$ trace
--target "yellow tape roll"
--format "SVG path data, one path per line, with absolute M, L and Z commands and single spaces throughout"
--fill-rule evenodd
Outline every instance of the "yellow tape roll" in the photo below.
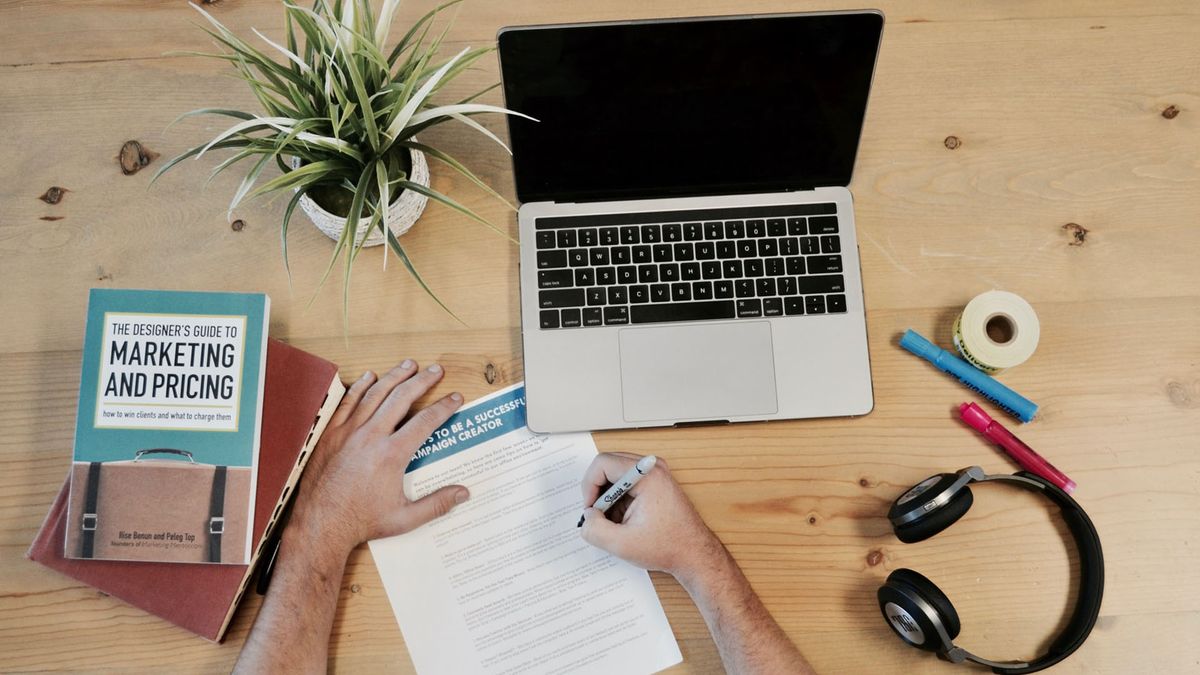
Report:
M 973 298 L 956 320 L 953 329 L 953 341 L 962 357 L 984 372 L 994 374 L 1023 363 L 1035 352 L 1040 334 L 1040 325 L 1036 314 L 1027 301 L 1015 294 L 1003 291 L 988 291 Z

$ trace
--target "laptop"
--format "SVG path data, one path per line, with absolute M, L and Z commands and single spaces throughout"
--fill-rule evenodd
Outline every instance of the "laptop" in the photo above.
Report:
M 519 211 L 521 312 L 528 425 L 537 432 L 552 432 L 861 415 L 873 407 L 862 285 L 850 182 L 884 20 L 877 10 L 756 16 L 716 17 L 503 28 L 497 35 L 505 104 L 538 120 L 508 117 Z

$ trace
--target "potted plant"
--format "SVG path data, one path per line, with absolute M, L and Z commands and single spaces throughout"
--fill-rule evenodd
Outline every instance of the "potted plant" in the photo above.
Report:
M 420 18 L 389 50 L 385 47 L 398 0 L 385 0 L 376 15 L 369 0 L 317 0 L 311 9 L 284 0 L 285 43 L 276 43 L 254 29 L 264 45 L 261 50 L 237 36 L 202 8 L 193 5 L 212 25 L 203 29 L 222 47 L 221 53 L 190 53 L 229 62 L 263 107 L 263 114 L 218 108 L 190 111 L 179 118 L 206 114 L 237 118 L 237 122 L 204 144 L 193 147 L 168 161 L 155 175 L 154 180 L 189 156 L 199 158 L 212 149 L 234 151 L 212 171 L 213 176 L 247 159 L 253 159 L 230 203 L 229 213 L 244 200 L 268 193 L 294 191 L 282 216 L 281 239 L 286 268 L 288 227 L 297 205 L 336 243 L 322 285 L 340 257 L 344 264 L 343 305 L 345 318 L 352 262 L 364 246 L 386 243 L 425 291 L 450 313 L 417 272 L 398 239 L 415 221 L 431 198 L 504 235 L 508 235 L 449 196 L 430 188 L 426 155 L 447 165 L 501 201 L 512 206 L 459 161 L 417 139 L 417 134 L 451 119 L 481 133 L 508 149 L 501 140 L 471 117 L 481 113 L 519 114 L 505 108 L 474 102 L 497 84 L 451 104 L 437 105 L 430 101 L 443 87 L 493 48 L 466 48 L 447 60 L 437 57 L 448 27 L 431 38 L 435 17 L 459 0 L 440 5 Z M 257 183 L 272 163 L 282 174 Z

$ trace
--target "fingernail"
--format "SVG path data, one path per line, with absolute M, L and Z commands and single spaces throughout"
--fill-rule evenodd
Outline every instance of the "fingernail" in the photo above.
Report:
M 400 365 L 400 367 L 406 370 L 413 368 L 415 364 L 411 359 L 405 359 Z
M 443 369 L 439 364 L 434 364 L 428 367 L 428 372 L 436 374 L 441 373 Z
M 466 490 L 459 490 L 455 495 L 454 499 L 456 504 L 461 504 L 467 501 L 469 497 L 469 492 Z
M 363 373 L 359 381 L 366 381 L 370 379 L 374 376 L 373 371 L 368 370 Z
M 461 404 L 463 401 L 463 397 L 460 393 L 456 392 L 450 394 L 449 398 L 457 404 Z

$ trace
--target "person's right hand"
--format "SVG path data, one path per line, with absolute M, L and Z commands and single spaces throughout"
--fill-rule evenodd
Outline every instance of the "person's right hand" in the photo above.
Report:
M 683 581 L 702 573 L 722 561 L 727 554 L 719 540 L 703 521 L 691 502 L 671 475 L 665 461 L 660 458 L 651 472 L 639 481 L 608 513 L 615 522 L 591 506 L 603 491 L 637 463 L 641 456 L 627 453 L 601 453 L 591 462 L 582 482 L 585 521 L 582 527 L 582 535 L 585 541 L 643 568 L 667 572 Z

